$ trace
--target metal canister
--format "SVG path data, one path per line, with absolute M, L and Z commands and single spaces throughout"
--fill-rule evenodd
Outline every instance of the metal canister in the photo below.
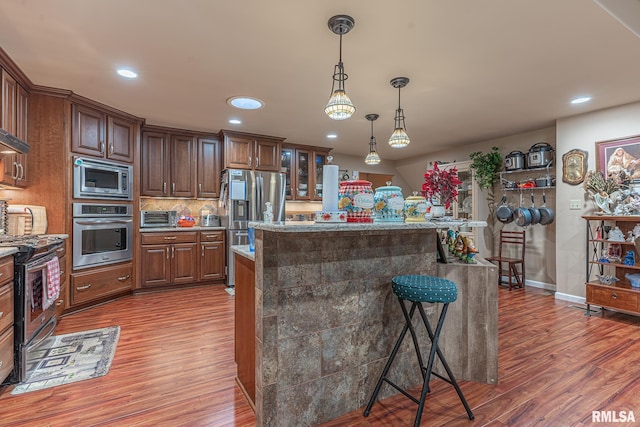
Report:
M 386 182 L 387 186 L 380 187 L 376 188 L 374 196 L 374 218 L 375 222 L 404 222 L 404 199 L 401 188 L 396 186 L 391 186 L 391 182 Z
M 409 196 L 405 201 L 405 210 L 406 222 L 426 222 L 425 214 L 427 213 L 428 204 L 424 196 L 419 196 L 417 192 L 413 192 L 413 196 Z
M 373 222 L 374 194 L 371 182 L 363 180 L 348 180 L 340 183 L 338 206 L 338 210 L 343 210 L 347 212 L 347 222 L 368 223 Z

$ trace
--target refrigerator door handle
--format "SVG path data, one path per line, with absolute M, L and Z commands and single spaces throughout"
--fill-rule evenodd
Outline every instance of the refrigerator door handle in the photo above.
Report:
M 256 175 L 257 191 L 258 189 L 257 202 L 255 211 L 256 217 L 253 219 L 257 221 L 261 219 L 261 211 L 263 204 L 264 179 L 263 175 L 258 175 L 257 177 Z

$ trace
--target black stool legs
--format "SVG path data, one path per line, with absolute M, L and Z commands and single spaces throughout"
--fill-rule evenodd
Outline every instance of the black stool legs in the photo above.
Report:
M 454 386 L 459 397 L 464 406 L 470 420 L 475 418 L 450 368 L 438 346 L 438 342 L 448 307 L 448 303 L 443 305 L 435 331 L 432 330 L 421 302 L 413 302 L 408 312 L 403 299 L 398 297 L 405 319 L 405 324 L 379 379 L 364 412 L 364 416 L 368 416 L 381 388 L 382 384 L 386 382 L 418 405 L 414 427 L 419 427 L 427 395 L 430 391 L 429 382 L 432 374 Z M 390 380 L 387 375 L 408 330 L 410 331 L 423 378 L 423 385 L 421 395 L 419 400 Z M 417 307 L 432 343 L 426 368 L 424 365 L 416 333 L 411 320 Z M 433 372 L 433 368 L 436 354 L 446 371 L 448 378 Z

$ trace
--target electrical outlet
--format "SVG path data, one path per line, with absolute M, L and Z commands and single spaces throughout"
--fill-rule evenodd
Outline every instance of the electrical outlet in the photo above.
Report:
M 570 210 L 578 210 L 582 209 L 582 200 L 576 199 L 578 200 L 572 200 L 574 199 L 570 200 Z

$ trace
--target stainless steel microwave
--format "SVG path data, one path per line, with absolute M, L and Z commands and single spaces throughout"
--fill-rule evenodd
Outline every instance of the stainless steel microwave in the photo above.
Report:
M 73 167 L 74 169 L 74 181 L 73 185 L 74 191 L 74 198 L 111 199 L 133 200 L 133 169 L 131 165 L 122 164 L 108 161 L 86 158 L 74 157 Z

